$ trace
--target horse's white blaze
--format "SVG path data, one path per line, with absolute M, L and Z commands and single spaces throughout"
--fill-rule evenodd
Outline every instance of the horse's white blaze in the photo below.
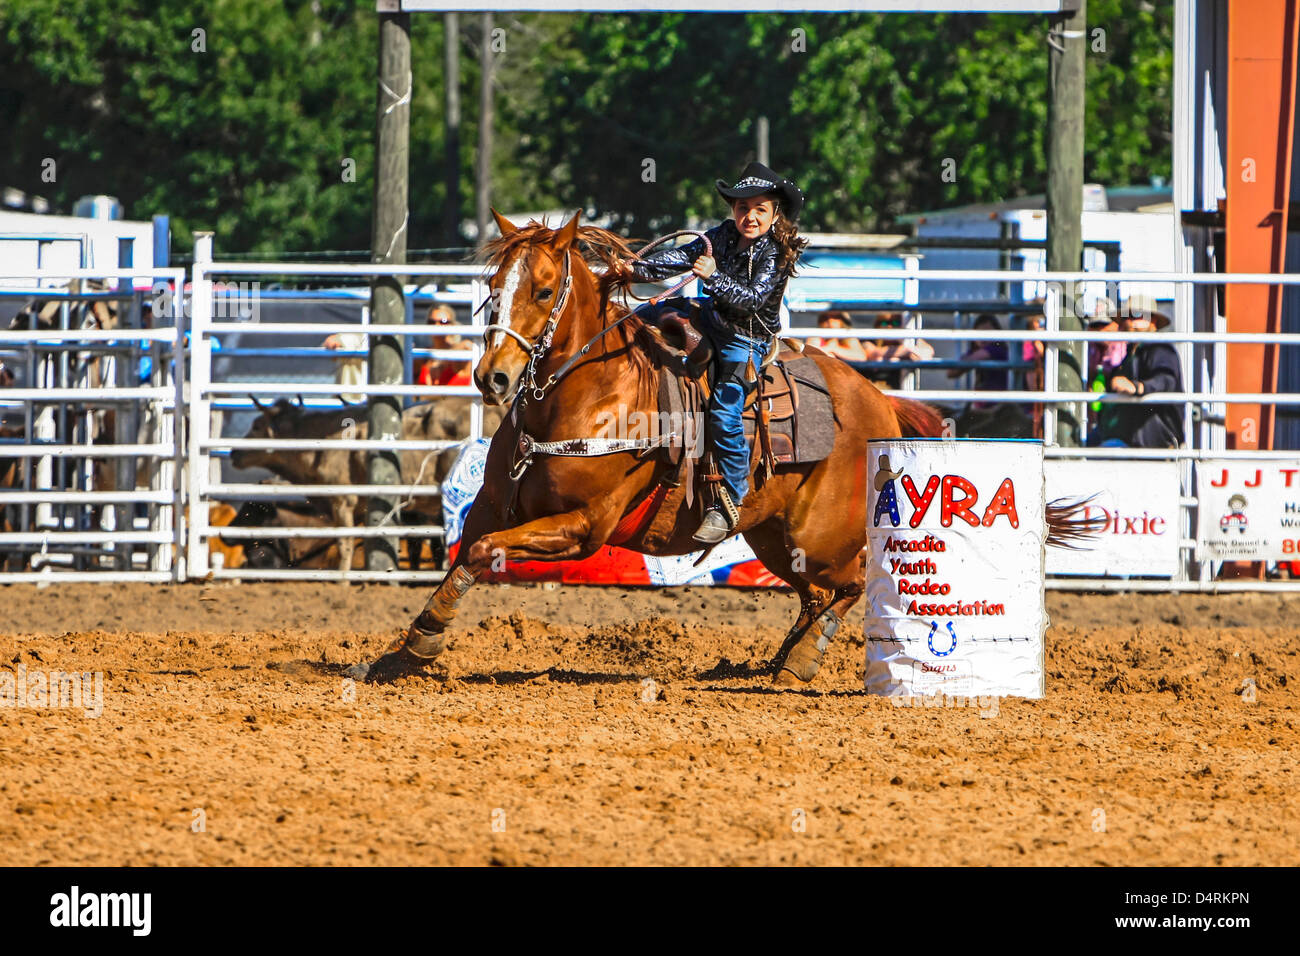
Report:
M 498 302 L 497 313 L 494 317 L 494 323 L 505 328 L 511 328 L 511 312 L 514 294 L 519 288 L 523 280 L 524 272 L 524 261 L 525 257 L 521 251 L 516 257 L 509 268 L 504 282 L 500 290 Z M 498 332 L 498 343 L 503 334 Z

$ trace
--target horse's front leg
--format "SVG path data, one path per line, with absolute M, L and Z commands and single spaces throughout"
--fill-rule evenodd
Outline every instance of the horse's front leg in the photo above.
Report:
M 464 538 L 472 543 L 458 554 L 456 562 L 407 631 L 372 664 L 360 664 L 348 670 L 348 676 L 375 681 L 391 680 L 427 665 L 445 649 L 447 628 L 456 615 L 459 603 L 472 585 L 490 568 L 503 561 L 580 559 L 593 553 L 605 539 L 594 534 L 589 518 L 578 512 L 569 512 L 538 519 L 516 527 Z

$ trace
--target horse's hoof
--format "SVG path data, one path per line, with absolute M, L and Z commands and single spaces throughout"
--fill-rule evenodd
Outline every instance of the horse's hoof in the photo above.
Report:
M 809 647 L 806 641 L 795 647 L 784 661 L 778 665 L 772 684 L 779 687 L 797 687 L 810 683 L 819 671 L 825 652 L 815 646 Z
M 405 648 L 412 657 L 428 661 L 440 655 L 445 649 L 448 638 L 447 632 L 440 627 L 436 630 L 428 630 L 421 627 L 417 624 L 413 624 L 400 642 L 401 647 Z
M 385 654 L 369 664 L 358 664 L 347 673 L 351 676 L 355 670 L 363 675 L 359 679 L 371 684 L 384 684 L 420 672 L 429 661 L 420 658 L 403 649 L 395 652 Z
M 361 662 L 345 669 L 344 676 L 355 681 L 365 681 L 371 669 L 371 664 L 366 662 Z
M 771 686 L 782 688 L 794 688 L 804 686 L 812 680 L 818 670 L 817 666 L 812 667 L 810 671 L 806 670 L 799 672 L 794 671 L 787 665 L 779 670 L 773 678 Z
M 783 668 L 776 673 L 772 680 L 772 686 L 780 688 L 793 687 L 801 686 L 801 683 L 795 675 L 790 671 Z

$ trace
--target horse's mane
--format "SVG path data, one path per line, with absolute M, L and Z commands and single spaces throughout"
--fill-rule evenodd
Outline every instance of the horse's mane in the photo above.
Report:
M 528 224 L 512 232 L 485 243 L 481 251 L 489 265 L 500 268 L 514 251 L 524 247 L 547 246 L 554 244 L 560 231 L 532 219 Z M 577 228 L 578 248 L 588 266 L 602 266 L 607 270 L 617 261 L 634 255 L 626 240 L 611 231 L 585 224 Z
M 636 256 L 626 239 L 608 230 L 590 225 L 579 225 L 575 246 L 588 266 L 601 268 L 596 277 L 601 303 L 606 306 L 611 305 L 611 293 L 623 290 L 627 284 L 614 278 L 613 268 L 618 262 Z M 656 343 L 662 339 L 657 330 L 645 324 L 637 314 L 631 314 L 614 334 L 623 344 L 630 364 L 637 372 L 643 402 L 653 398 L 652 383 L 656 381 L 656 369 L 663 361 Z M 560 231 L 535 220 L 530 220 L 525 226 L 485 243 L 480 251 L 488 266 L 499 269 L 520 249 L 554 245 Z M 622 311 L 626 306 L 614 306 Z

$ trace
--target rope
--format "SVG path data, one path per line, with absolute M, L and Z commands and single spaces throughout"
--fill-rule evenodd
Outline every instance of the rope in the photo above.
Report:
M 384 83 L 382 79 L 377 81 L 382 91 L 390 97 L 394 101 L 383 111 L 386 116 L 399 106 L 410 104 L 411 100 L 413 87 L 411 80 L 411 74 L 409 69 L 406 74 L 408 88 L 405 94 L 399 96 Z
M 653 240 L 635 254 L 632 261 L 638 261 L 642 260 L 647 251 L 655 247 L 678 237 L 685 235 L 697 237 L 703 240 L 706 250 L 706 255 L 712 257 L 713 251 L 711 243 L 705 233 L 691 230 L 680 230 Z M 668 290 L 646 299 L 638 296 L 629 289 L 624 290 L 626 295 L 638 301 L 647 302 L 653 305 L 682 289 L 694 279 L 693 275 L 684 279 Z
M 413 492 L 419 486 L 426 467 L 431 458 L 439 454 L 440 450 L 435 449 L 427 453 L 422 461 L 420 468 L 415 479 L 406 489 L 407 497 L 403 500 L 399 499 L 388 513 L 382 518 L 377 526 L 381 527 L 390 526 L 390 521 L 398 511 L 412 504 L 415 499 Z M 397 523 L 391 527 L 401 527 Z

